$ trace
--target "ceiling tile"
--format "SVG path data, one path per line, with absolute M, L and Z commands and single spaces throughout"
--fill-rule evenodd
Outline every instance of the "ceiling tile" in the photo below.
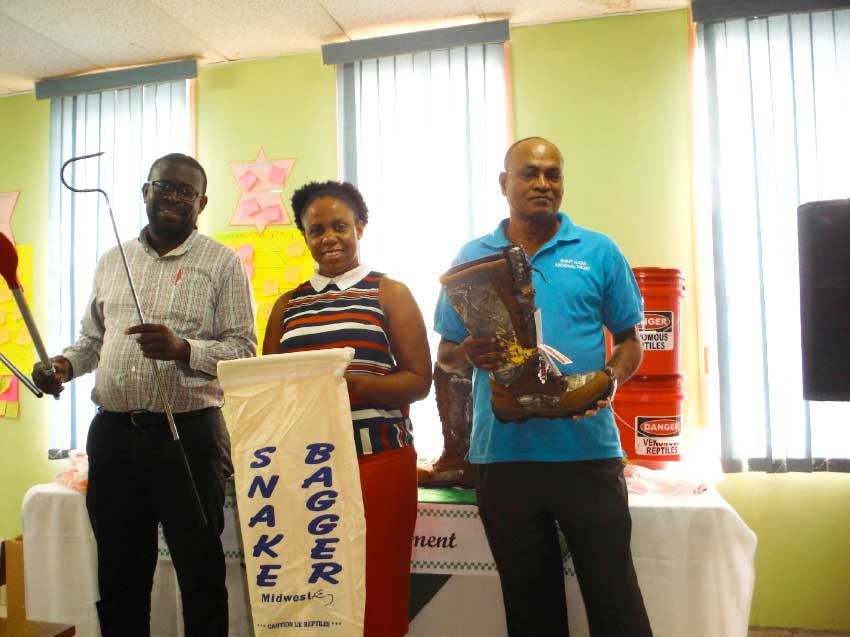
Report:
M 339 28 L 315 0 L 245 0 L 235 3 L 230 0 L 152 0 L 165 12 L 184 25 L 191 25 L 191 30 L 227 58 L 232 60 L 318 50 L 321 44 L 340 32 Z
M 384 25 L 410 24 L 412 29 L 416 23 L 431 22 L 436 23 L 440 20 L 448 18 L 479 15 L 478 3 L 471 0 L 425 0 L 421 2 L 384 0 L 358 0 L 354 3 L 350 0 L 322 0 L 325 7 L 338 23 L 350 34 L 369 28 Z
M 7 75 L 0 72 L 0 98 L 6 95 L 20 92 L 33 91 L 33 83 L 29 80 L 23 80 L 18 77 Z
M 222 57 L 194 34 L 190 28 L 177 22 L 154 3 L 147 0 L 139 0 L 120 2 L 113 0 L 62 0 L 61 11 L 57 11 L 57 2 L 49 0 L 32 0 L 24 2 L 5 3 L 1 11 L 15 21 L 92 63 L 93 69 L 132 65 L 188 57 L 201 57 L 219 61 Z
M 356 38 L 447 26 L 484 19 L 510 17 L 513 25 L 536 24 L 627 12 L 687 7 L 689 0 L 239 0 L 37 0 L 0 0 L 0 94 L 31 90 L 33 80 L 189 57 L 208 63 L 316 51 L 322 44 L 350 37 Z
M 666 9 L 678 9 L 690 7 L 690 2 L 686 0 L 633 0 L 634 8 L 637 11 L 661 10 Z
M 72 73 L 91 68 L 92 62 L 53 42 L 14 20 L 0 13 L 0 32 L 3 36 L 0 40 L 0 75 L 3 79 L 2 84 L 18 90 L 28 90 L 32 88 L 32 79 L 51 75 Z M 19 88 L 26 84 L 28 88 Z

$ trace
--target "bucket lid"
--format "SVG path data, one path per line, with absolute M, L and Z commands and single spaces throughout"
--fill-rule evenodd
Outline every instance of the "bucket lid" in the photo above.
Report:
M 640 288 L 644 290 L 649 287 L 662 286 L 669 289 L 671 286 L 677 288 L 683 293 L 685 289 L 685 280 L 682 270 L 673 268 L 647 267 L 645 268 L 633 268 L 633 273 Z
M 635 276 L 656 277 L 673 277 L 684 278 L 683 271 L 678 268 L 648 267 L 634 267 L 632 270 Z
M 685 375 L 677 374 L 669 375 L 647 376 L 635 376 L 625 383 L 619 386 L 617 393 L 625 392 L 648 393 L 674 392 L 684 394 L 685 382 Z

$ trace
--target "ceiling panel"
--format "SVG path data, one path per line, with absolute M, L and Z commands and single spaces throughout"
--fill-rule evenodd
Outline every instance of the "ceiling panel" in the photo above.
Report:
M 628 12 L 686 7 L 689 0 L 238 0 L 31 0 L 0 0 L 0 94 L 32 90 L 33 80 L 189 57 L 208 63 L 316 51 L 327 42 L 460 24 L 480 19 L 510 18 L 513 25 L 534 24 Z
M 64 74 L 82 71 L 92 67 L 92 61 L 84 58 L 46 38 L 0 12 L 0 31 L 3 35 L 0 41 L 0 84 L 15 91 L 32 89 L 32 78 L 43 77 L 49 74 Z
M 189 28 L 177 22 L 154 3 L 147 0 L 124 1 L 108 0 L 61 0 L 61 11 L 57 11 L 57 2 L 49 0 L 31 0 L 24 2 L 4 2 L 0 11 L 11 19 L 92 63 L 94 69 L 141 64 L 150 62 L 196 56 L 212 59 L 222 58 Z
M 32 83 L 28 80 L 22 80 L 20 77 L 12 76 L 0 72 L 0 97 L 11 94 L 28 91 L 32 90 Z
M 477 6 L 482 3 L 471 0 L 426 0 L 422 2 L 412 2 L 384 0 L 322 0 L 326 9 L 343 28 L 349 33 L 386 25 L 411 24 L 463 16 L 478 16 L 481 12 Z
M 152 0 L 165 12 L 175 17 L 180 23 L 189 25 L 228 60 L 233 60 L 318 50 L 322 44 L 334 36 L 341 35 L 341 31 L 316 0 L 245 0 L 235 3 L 230 0 Z
M 672 0 L 633 0 L 634 10 L 639 11 L 658 10 L 669 9 L 686 8 L 690 6 L 690 1 Z
M 688 0 L 522 0 L 518 3 L 512 0 L 482 0 L 483 10 L 494 13 L 510 12 L 512 25 L 527 25 L 596 17 L 615 14 L 688 6 Z

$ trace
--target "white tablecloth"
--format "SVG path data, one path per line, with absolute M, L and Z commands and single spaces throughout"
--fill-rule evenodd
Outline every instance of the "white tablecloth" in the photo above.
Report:
M 630 510 L 633 522 L 632 551 L 638 578 L 655 637 L 746 637 L 754 582 L 755 535 L 715 490 L 697 495 L 671 496 L 630 494 Z M 454 574 L 412 621 L 409 637 L 466 637 L 470 635 L 500 637 L 507 635 L 498 578 L 492 560 L 475 505 L 420 504 L 412 566 L 414 572 Z M 571 637 L 585 637 L 590 634 L 571 558 L 564 561 Z
M 74 623 L 78 637 L 100 637 L 94 603 L 98 600 L 96 547 L 85 505 L 85 495 L 59 484 L 45 484 L 32 487 L 24 497 L 22 508 L 27 614 L 30 619 Z M 226 504 L 225 527 L 222 537 L 226 558 L 226 582 L 229 598 L 230 634 L 234 636 L 251 636 L 248 594 L 238 543 L 238 528 L 234 509 Z M 151 637 L 182 637 L 182 610 L 175 572 L 167 551 L 161 545 L 152 594 Z
M 754 579 L 755 535 L 716 491 L 690 496 L 629 495 L 633 524 L 632 548 L 637 572 L 655 637 L 746 637 Z M 412 621 L 409 637 L 503 637 L 506 633 L 500 589 L 492 561 L 474 505 L 420 503 L 416 532 L 419 539 L 413 553 L 412 571 L 422 573 L 455 573 Z M 33 487 L 25 496 L 22 508 L 28 615 L 33 619 L 76 624 L 79 637 L 99 636 L 94 605 L 97 597 L 95 545 L 85 508 L 84 496 L 62 486 L 50 484 Z M 251 636 L 251 624 L 243 569 L 240 563 L 235 511 L 226 508 L 225 544 L 232 637 Z M 152 637 L 181 637 L 179 594 L 172 565 L 166 557 L 158 563 L 153 596 Z M 571 637 L 581 637 L 589 634 L 577 583 L 568 560 L 565 564 Z

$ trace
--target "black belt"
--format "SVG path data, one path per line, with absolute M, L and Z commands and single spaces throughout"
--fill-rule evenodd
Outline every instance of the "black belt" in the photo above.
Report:
M 107 418 L 124 420 L 137 427 L 143 428 L 160 425 L 167 425 L 167 415 L 163 412 L 153 412 L 141 410 L 137 410 L 128 412 L 117 412 L 99 409 L 98 414 Z M 175 423 L 179 423 L 202 417 L 215 411 L 221 409 L 218 407 L 208 407 L 201 409 L 187 412 L 173 413 Z

